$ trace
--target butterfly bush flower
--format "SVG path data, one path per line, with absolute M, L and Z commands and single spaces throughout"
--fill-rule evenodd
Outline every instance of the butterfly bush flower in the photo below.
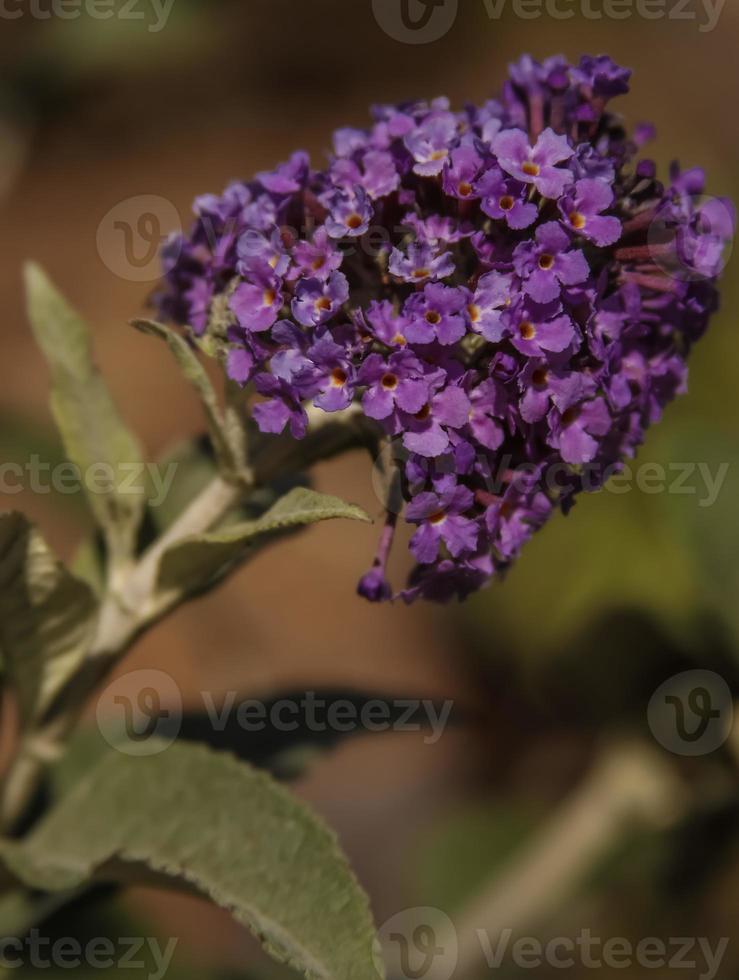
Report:
M 262 431 L 302 439 L 309 429 L 309 409 L 331 413 L 358 412 L 389 454 L 400 495 L 388 508 L 374 560 L 358 587 L 370 601 L 466 598 L 510 565 L 533 534 L 558 510 L 568 512 L 578 492 L 600 486 L 638 447 L 670 401 L 687 389 L 686 357 L 718 307 L 717 281 L 734 228 L 734 211 L 726 200 L 704 198 L 704 172 L 673 167 L 662 184 L 653 161 L 638 156 L 654 129 L 642 123 L 630 139 L 609 100 L 628 91 L 630 73 L 606 56 L 585 57 L 575 66 L 558 56 L 539 63 L 527 55 L 514 66 L 499 98 L 454 113 L 446 99 L 375 107 L 369 127 L 339 129 L 327 168 L 316 170 L 303 152 L 269 172 L 197 199 L 191 233 L 169 239 L 163 249 L 164 285 L 157 297 L 160 314 L 186 327 L 223 361 L 229 378 L 254 392 L 253 418 Z M 404 588 L 393 590 L 387 568 L 399 522 L 411 524 L 410 552 L 416 563 Z

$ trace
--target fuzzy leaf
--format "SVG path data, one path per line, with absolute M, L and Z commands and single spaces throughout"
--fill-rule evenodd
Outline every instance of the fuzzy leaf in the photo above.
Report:
M 222 412 L 216 393 L 206 372 L 193 349 L 183 336 L 168 326 L 153 321 L 140 319 L 132 321 L 132 325 L 144 333 L 158 337 L 165 341 L 187 380 L 197 392 L 205 414 L 209 433 L 218 460 L 222 469 L 235 474 L 244 467 L 244 435 L 233 412 Z
M 190 593 L 206 588 L 219 579 L 236 564 L 251 556 L 256 549 L 278 533 L 330 519 L 341 518 L 370 522 L 369 516 L 358 506 L 346 503 L 333 496 L 321 494 L 298 486 L 279 500 L 262 516 L 256 520 L 241 522 L 211 533 L 187 539 L 165 553 L 160 566 L 158 586 L 163 593 L 177 592 Z
M 97 606 L 93 593 L 85 583 L 72 576 L 49 550 L 38 531 L 20 513 L 0 513 L 0 647 L 7 672 L 18 692 L 22 716 L 27 722 L 42 714 L 57 692 L 79 665 L 95 627 Z
M 29 316 L 34 335 L 46 359 L 52 378 L 51 405 L 69 459 L 79 467 L 92 512 L 104 533 L 109 553 L 117 560 L 124 561 L 133 551 L 136 533 L 146 504 L 145 489 L 142 476 L 131 477 L 142 471 L 140 445 L 122 422 L 103 378 L 93 364 L 89 329 L 52 284 L 38 265 L 28 264 L 25 269 Z
M 136 881 L 137 867 L 153 870 L 159 881 L 190 884 L 251 928 L 274 957 L 303 971 L 313 980 L 379 980 L 381 974 L 367 899 L 353 876 L 332 832 L 305 806 L 266 775 L 228 755 L 197 746 L 163 742 L 161 753 L 135 758 L 111 750 L 25 840 L 0 844 L 0 855 L 13 874 L 28 886 L 53 891 L 76 888 L 95 876 L 100 880 Z

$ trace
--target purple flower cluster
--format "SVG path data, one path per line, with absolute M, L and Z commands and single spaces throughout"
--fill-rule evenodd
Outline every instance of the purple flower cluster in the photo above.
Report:
M 733 210 L 727 201 L 703 199 L 703 172 L 673 169 L 667 186 L 657 181 L 655 163 L 637 156 L 651 129 L 641 125 L 631 139 L 606 104 L 628 90 L 630 72 L 602 56 L 584 57 L 576 67 L 557 56 L 541 64 L 526 56 L 512 67 L 501 97 L 454 113 L 446 99 L 374 108 L 371 128 L 338 130 L 328 167 L 315 171 L 304 152 L 248 183 L 233 183 L 221 197 L 203 196 L 194 203 L 197 220 L 189 236 L 170 239 L 164 250 L 166 283 L 157 300 L 162 314 L 211 339 L 224 356 L 229 376 L 257 392 L 254 417 L 261 431 L 302 437 L 308 428 L 307 404 L 332 413 L 356 404 L 391 446 L 406 504 L 404 519 L 416 528 L 409 545 L 417 563 L 402 598 L 462 599 L 507 566 L 556 509 L 568 510 L 577 492 L 606 480 L 636 449 L 669 400 L 686 389 L 686 355 L 717 307 L 716 281 L 734 228 Z M 393 596 L 385 570 L 398 515 L 389 512 L 373 568 L 358 586 L 373 601 Z

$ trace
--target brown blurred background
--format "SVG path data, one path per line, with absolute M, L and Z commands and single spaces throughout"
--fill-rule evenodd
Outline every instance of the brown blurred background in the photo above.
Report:
M 692 358 L 691 392 L 649 437 L 641 461 L 731 464 L 721 495 L 711 507 L 699 507 L 700 495 L 598 494 L 537 536 L 508 580 L 460 608 L 370 607 L 354 595 L 354 582 L 370 563 L 375 530 L 337 522 L 278 546 L 211 597 L 187 607 L 141 642 L 121 671 L 160 668 L 174 676 L 190 706 L 202 690 L 268 698 L 285 691 L 331 690 L 455 701 L 451 725 L 433 746 L 419 733 L 366 734 L 317 753 L 294 787 L 335 826 L 382 923 L 406 907 L 433 906 L 455 918 L 465 947 L 465 929 L 511 927 L 527 937 L 574 936 L 585 926 L 604 937 L 734 936 L 739 897 L 737 745 L 733 735 L 714 753 L 688 760 L 661 747 L 649 731 L 646 704 L 660 683 L 688 668 L 714 671 L 736 692 L 739 627 L 738 430 L 736 288 L 731 264 L 726 274 L 723 311 Z M 132 276 L 110 226 L 113 207 L 135 215 L 138 198 L 154 195 L 163 233 L 187 218 L 193 197 L 275 164 L 300 146 L 321 161 L 334 127 L 364 124 L 369 103 L 448 94 L 456 105 L 493 96 L 517 56 L 605 52 L 635 70 L 632 94 L 617 106 L 631 124 L 653 119 L 659 128 L 654 153 L 663 172 L 672 158 L 707 167 L 711 193 L 739 196 L 737 127 L 739 10 L 730 0 L 713 30 L 706 30 L 712 5 L 690 4 L 691 19 L 646 20 L 633 5 L 624 19 L 584 17 L 587 5 L 560 0 L 558 9 L 576 11 L 572 19 L 518 17 L 510 2 L 495 20 L 482 0 L 460 0 L 456 22 L 440 40 L 413 46 L 390 37 L 377 22 L 370 0 L 176 0 L 162 26 L 148 0 L 138 0 L 143 20 L 37 19 L 20 3 L 21 18 L 0 20 L 0 460 L 59 459 L 62 453 L 47 408 L 46 373 L 25 322 L 21 262 L 35 258 L 94 326 L 97 356 L 128 422 L 139 432 L 152 459 L 201 427 L 199 410 L 163 348 L 125 326 L 144 307 L 157 272 Z M 127 915 L 157 934 L 182 937 L 170 977 L 282 976 L 226 916 L 192 900 L 139 891 L 122 898 L 99 898 L 94 915 Z M 89 525 L 80 498 L 29 493 L 0 502 L 27 511 L 65 558 Z M 377 511 L 368 461 L 358 454 L 319 468 L 316 486 Z M 735 976 L 739 966 L 739 937 L 729 943 L 719 977 Z M 460 955 L 460 978 L 487 975 L 479 947 L 469 963 Z M 634 965 L 621 975 L 670 975 Z M 498 974 L 520 976 L 509 958 Z

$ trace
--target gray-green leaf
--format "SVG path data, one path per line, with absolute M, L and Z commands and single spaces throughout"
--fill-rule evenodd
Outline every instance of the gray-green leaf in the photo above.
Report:
M 382 974 L 367 899 L 352 874 L 332 832 L 307 808 L 265 774 L 225 754 L 185 743 L 161 744 L 162 752 L 144 757 L 131 757 L 111 750 L 27 839 L 0 844 L 0 853 L 11 872 L 27 886 L 53 891 L 75 888 L 94 877 L 105 880 L 136 880 L 136 868 L 144 866 L 173 883 L 186 881 L 251 928 L 275 958 L 288 963 L 315 980 L 378 980 Z
M 341 518 L 370 522 L 370 518 L 360 507 L 345 502 L 336 497 L 300 487 L 292 490 L 279 500 L 261 517 L 253 521 L 242 522 L 214 532 L 187 539 L 166 552 L 160 565 L 158 587 L 163 594 L 176 593 L 188 594 L 208 587 L 239 563 L 252 555 L 256 549 L 272 537 L 282 532 L 329 519 Z
M 139 319 L 132 321 L 132 325 L 144 333 L 159 337 L 165 341 L 187 380 L 198 393 L 206 418 L 209 435 L 222 471 L 236 475 L 242 470 L 245 464 L 244 442 L 245 436 L 234 413 L 222 410 L 215 391 L 194 350 L 183 336 L 168 326 L 152 321 Z
M 6 670 L 18 693 L 22 716 L 26 723 L 43 714 L 58 691 L 75 671 L 82 659 L 96 625 L 97 603 L 90 588 L 83 582 L 72 576 L 50 551 L 38 531 L 19 513 L 2 513 L 0 517 L 0 645 Z
M 52 284 L 39 266 L 29 263 L 25 269 L 29 316 L 34 335 L 48 363 L 52 380 L 51 407 L 62 437 L 67 455 L 79 468 L 92 512 L 104 532 L 109 553 L 115 561 L 124 562 L 133 552 L 136 535 L 146 502 L 140 447 L 136 439 L 123 424 L 103 378 L 93 364 L 89 328 Z

